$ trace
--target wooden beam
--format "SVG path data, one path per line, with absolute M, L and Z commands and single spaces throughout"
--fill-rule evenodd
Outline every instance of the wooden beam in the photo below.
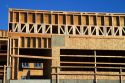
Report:
M 24 58 L 28 58 L 41 59 L 52 59 L 52 57 L 41 56 L 37 56 L 27 55 L 11 55 L 11 57 L 15 57 Z
M 96 75 L 93 73 L 94 74 L 81 73 L 50 73 L 53 75 L 59 74 L 60 75 Z M 96 73 L 97 76 L 122 76 L 120 75 L 125 76 L 125 74 L 98 74 Z

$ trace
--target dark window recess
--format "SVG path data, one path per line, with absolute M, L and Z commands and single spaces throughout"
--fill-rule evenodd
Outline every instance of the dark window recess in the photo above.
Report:
M 86 16 L 86 25 L 89 25 L 89 16 Z
M 22 62 L 22 68 L 29 67 L 29 63 L 26 62 Z
M 109 26 L 112 26 L 112 17 L 110 15 L 109 20 Z
M 120 26 L 120 24 L 119 21 L 120 23 L 119 17 L 116 17 L 116 20 L 117 26 Z
M 38 68 L 42 67 L 41 63 L 34 63 L 34 67 Z
M 104 16 L 101 16 L 101 25 L 104 26 Z
M 52 33 L 54 34 L 58 34 L 58 26 L 52 26 Z
M 97 23 L 96 19 L 97 21 L 96 16 L 93 17 L 94 25 L 98 25 L 97 24 L 96 21 Z

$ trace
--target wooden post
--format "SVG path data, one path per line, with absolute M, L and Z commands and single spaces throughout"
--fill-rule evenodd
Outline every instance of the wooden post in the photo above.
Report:
M 95 65 L 94 77 L 94 83 L 97 83 L 96 74 L 97 70 L 96 65 L 96 51 L 94 51 L 94 53 Z
M 59 83 L 59 67 L 57 67 L 57 83 Z
M 4 65 L 4 74 L 3 79 L 3 83 L 6 83 L 6 65 Z
M 124 83 L 122 81 L 122 68 L 120 66 L 120 73 L 119 71 L 120 77 L 120 83 Z

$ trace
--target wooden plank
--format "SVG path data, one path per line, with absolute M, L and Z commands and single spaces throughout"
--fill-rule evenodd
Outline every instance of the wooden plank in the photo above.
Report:
M 64 61 L 59 62 L 61 63 L 70 64 L 95 64 L 94 62 L 70 62 L 66 61 L 68 62 Z M 115 65 L 125 65 L 124 63 L 118 63 L 106 62 L 96 62 L 96 64 L 106 64 Z
M 11 36 L 14 37 L 42 37 L 51 38 L 51 35 L 45 34 L 39 34 L 29 33 L 31 34 L 23 33 L 24 34 L 20 33 L 10 32 L 8 33 L 11 38 Z
M 82 73 L 50 73 L 53 75 L 57 75 L 55 74 L 62 75 L 96 75 L 94 74 L 89 74 L 85 73 L 87 74 L 80 72 Z M 125 74 L 95 74 L 98 76 L 122 76 L 120 75 L 125 76 Z
M 52 59 L 52 57 L 41 56 L 37 56 L 33 55 L 35 56 L 31 55 L 11 55 L 11 57 L 15 57 L 24 58 L 28 58 L 41 59 Z

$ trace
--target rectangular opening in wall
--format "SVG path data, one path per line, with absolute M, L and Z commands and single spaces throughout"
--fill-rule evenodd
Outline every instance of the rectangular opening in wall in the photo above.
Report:
M 31 48 L 27 49 L 20 48 L 19 51 L 20 51 L 20 55 L 25 55 L 29 56 L 27 55 L 36 56 L 51 56 L 51 52 L 52 54 L 51 49 L 32 49 L 34 48 L 30 49 Z
M 21 12 L 20 15 L 20 22 L 23 23 L 27 23 L 27 12 Z
M 51 38 L 48 38 L 48 48 L 51 48 Z
M 37 29 L 38 33 L 42 33 L 42 25 L 37 25 Z
M 73 15 L 69 15 L 65 16 L 67 17 L 67 24 L 72 25 L 73 25 Z
M 44 14 L 44 23 L 47 24 L 51 24 L 51 14 Z
M 33 24 L 29 24 L 29 29 L 30 33 L 34 33 L 34 25 Z
M 79 15 L 74 15 L 74 25 L 81 25 L 81 16 Z
M 118 27 L 114 27 L 114 32 L 116 36 L 119 36 L 119 28 Z
M 27 42 L 27 46 L 29 49 L 31 42 L 30 41 L 30 37 L 26 37 Z
M 118 26 L 120 26 L 120 20 L 118 15 L 116 18 L 117 27 Z
M 86 25 L 86 16 L 82 15 L 82 25 Z
M 39 23 L 43 23 L 43 14 L 41 13 L 37 13 L 36 16 L 36 23 L 41 24 Z
M 73 34 L 73 30 L 72 26 L 68 26 L 68 32 L 69 34 Z
M 13 39 L 14 43 L 14 47 L 18 47 L 18 39 Z
M 47 48 L 47 39 L 46 38 L 42 38 L 42 48 Z
M 99 35 L 104 35 L 104 28 L 106 27 L 99 27 Z
M 28 23 L 35 23 L 35 13 L 28 13 Z
M 22 32 L 26 32 L 26 25 L 25 24 L 21 24 L 21 30 Z
M 96 27 L 91 27 L 91 33 L 92 35 L 96 35 Z
M 66 16 L 63 14 L 59 14 L 59 24 L 66 24 Z
M 125 16 L 124 18 L 124 27 L 125 25 Z
M 84 35 L 88 35 L 89 34 L 88 31 L 88 27 L 86 26 L 84 27 L 83 28 L 83 33 Z
M 14 12 L 14 22 L 19 22 L 19 12 Z
M 97 20 L 96 16 L 93 16 L 94 25 L 97 25 Z
M 52 17 L 52 24 L 58 24 L 58 14 L 53 14 Z
M 104 26 L 104 16 L 101 16 L 101 25 Z
M 112 35 L 112 29 L 111 28 L 113 27 L 106 27 L 107 33 L 108 35 Z
M 54 25 L 52 27 L 52 33 L 54 34 L 58 34 L 58 26 Z
M 112 17 L 111 16 L 107 17 L 109 18 L 109 26 L 112 26 Z
M 13 12 L 9 12 L 9 22 L 13 22 Z
M 61 68 L 61 71 L 94 71 L 94 60 L 95 62 L 94 55 L 94 51 L 90 50 L 86 50 L 74 49 L 60 49 L 60 62 L 61 60 L 60 64 Z
M 89 25 L 94 25 L 94 16 L 89 16 Z
M 9 24 L 9 32 L 12 32 L 12 27 L 13 29 L 12 25 L 14 24 L 10 23 Z
M 60 30 L 60 34 L 65 34 L 65 26 L 61 26 Z
M 86 25 L 89 25 L 89 16 L 87 14 L 86 19 Z
M 25 44 L 24 37 L 19 38 L 21 39 L 21 45 L 20 43 L 21 47 L 24 47 Z
M 38 48 L 41 48 L 41 41 L 42 43 L 41 38 L 37 38 L 38 43 L 36 44 L 38 44 Z
M 76 34 L 80 34 L 80 26 L 76 26 Z
M 33 37 L 32 40 L 33 38 L 33 48 L 36 48 L 36 38 Z

